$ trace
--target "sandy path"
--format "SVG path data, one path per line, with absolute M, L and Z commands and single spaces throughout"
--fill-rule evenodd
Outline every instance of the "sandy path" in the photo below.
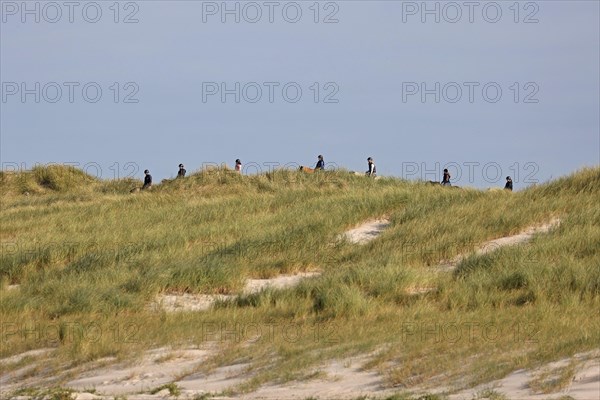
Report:
M 560 220 L 556 218 L 546 223 L 529 227 L 517 234 L 487 241 L 470 253 L 466 253 L 460 254 L 450 260 L 445 260 L 441 262 L 433 267 L 437 272 L 449 272 L 454 270 L 459 263 L 470 255 L 482 255 L 490 253 L 497 250 L 502 247 L 523 244 L 531 240 L 534 235 L 548 232 L 553 228 L 560 224 Z M 434 291 L 436 287 L 415 287 L 407 289 L 408 295 L 422 295 Z
M 209 310 L 216 301 L 230 300 L 235 299 L 236 295 L 189 294 L 164 293 L 159 295 L 154 303 L 150 304 L 150 308 L 155 311 L 164 310 L 168 312 L 195 311 L 204 311 Z M 268 288 L 279 289 L 291 288 L 299 284 L 302 279 L 319 276 L 321 272 L 306 272 L 292 275 L 281 275 L 273 278 L 265 279 L 248 279 L 244 288 L 241 294 L 244 295 L 256 293 Z M 339 236 L 345 238 L 352 243 L 359 244 L 364 244 L 376 238 L 390 225 L 390 221 L 384 218 L 367 221 L 359 226 L 348 231 Z
M 560 224 L 560 220 L 556 218 L 544 224 L 529 227 L 518 234 L 491 240 L 478 247 L 473 253 L 469 253 L 461 254 L 449 261 L 445 261 L 437 265 L 436 268 L 448 270 L 449 269 L 453 269 L 464 259 L 471 254 L 482 255 L 490 253 L 502 247 L 522 244 L 531 240 L 534 235 L 548 232 L 553 228 Z
M 198 294 L 188 294 L 160 294 L 157 298 L 156 302 L 150 305 L 151 309 L 157 311 L 162 309 L 168 312 L 195 311 L 207 311 L 217 301 L 234 300 L 238 295 L 220 295 Z M 298 285 L 302 279 L 319 276 L 321 272 L 305 272 L 291 275 L 280 275 L 276 277 L 267 279 L 248 279 L 244 288 L 241 294 L 244 295 L 257 293 L 268 288 L 279 289 L 289 288 Z
M 364 223 L 359 226 L 344 233 L 341 237 L 346 238 L 349 242 L 357 244 L 364 244 L 374 239 L 380 235 L 385 229 L 389 227 L 390 221 L 386 218 L 382 218 L 380 219 L 370 220 Z

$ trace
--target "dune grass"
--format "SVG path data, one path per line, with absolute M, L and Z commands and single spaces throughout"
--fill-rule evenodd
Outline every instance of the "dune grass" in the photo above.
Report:
M 1 358 L 35 348 L 56 347 L 54 362 L 80 364 L 108 356 L 131 357 L 145 349 L 169 345 L 175 347 L 216 343 L 224 349 L 205 365 L 206 369 L 245 359 L 253 365 L 251 377 L 238 391 L 250 391 L 262 383 L 302 379 L 324 360 L 371 352 L 373 357 L 366 367 L 381 371 L 390 386 L 403 388 L 449 386 L 464 387 L 502 377 L 514 369 L 532 366 L 598 347 L 600 335 L 600 168 L 583 170 L 571 176 L 515 193 L 443 188 L 389 178 L 374 180 L 340 171 L 311 175 L 284 170 L 256 176 L 244 176 L 222 169 L 201 171 L 186 178 L 166 181 L 148 191 L 130 194 L 129 189 L 142 184 L 131 180 L 100 181 L 72 168 L 54 166 L 0 175 L 0 267 L 2 339 Z M 222 302 L 209 312 L 166 314 L 147 307 L 159 293 L 237 293 L 247 279 L 314 270 L 322 271 L 321 277 L 308 279 L 292 290 L 267 290 L 229 302 Z M 440 261 L 471 251 L 485 241 L 517 233 L 529 226 L 546 222 L 560 217 L 561 226 L 524 244 L 464 259 L 453 272 L 438 272 L 435 267 Z M 392 225 L 375 241 L 359 246 L 339 239 L 339 234 L 368 219 L 386 215 Z M 434 290 L 415 295 L 411 289 L 424 287 Z

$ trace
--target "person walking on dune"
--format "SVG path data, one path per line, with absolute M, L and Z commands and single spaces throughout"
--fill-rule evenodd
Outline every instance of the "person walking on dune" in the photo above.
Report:
M 513 190 L 513 182 L 510 176 L 507 176 L 506 179 L 506 183 L 504 189 L 511 191 Z
M 144 172 L 145 176 L 144 181 L 144 183 L 141 190 L 150 189 L 152 185 L 152 177 L 149 172 L 150 171 L 146 169 Z
M 178 178 L 182 178 L 185 177 L 186 171 L 183 164 L 179 164 L 179 169 L 177 175 Z
M 444 169 L 443 172 L 443 179 L 441 183 L 442 185 L 447 186 L 451 186 L 450 180 L 451 176 L 447 169 Z
M 240 159 L 236 159 L 235 162 L 235 171 L 241 174 L 242 172 L 242 164 Z
M 366 175 L 370 177 L 375 177 L 376 175 L 376 167 L 372 158 L 373 157 L 368 157 L 367 162 L 368 160 L 368 170 L 366 171 Z
M 315 171 L 322 170 L 326 169 L 325 168 L 325 165 L 324 160 L 322 155 L 319 155 L 318 157 L 318 161 L 315 167 Z

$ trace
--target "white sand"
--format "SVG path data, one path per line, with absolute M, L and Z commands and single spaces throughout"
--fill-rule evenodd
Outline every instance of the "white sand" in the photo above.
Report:
M 370 356 L 359 356 L 338 360 L 333 360 L 313 370 L 324 376 L 301 382 L 291 382 L 281 385 L 266 385 L 244 398 L 277 400 L 282 399 L 304 399 L 312 397 L 330 399 L 355 399 L 360 396 L 375 395 L 380 396 L 392 394 L 393 390 L 385 388 L 382 376 L 376 372 L 362 369 L 364 364 L 369 361 Z
M 148 393 L 154 389 L 164 384 L 173 382 L 178 380 L 180 376 L 189 373 L 210 355 L 214 354 L 212 349 L 188 349 L 175 351 L 165 348 L 149 351 L 139 360 L 129 364 L 122 363 L 82 373 L 76 378 L 69 381 L 65 386 L 81 391 L 94 387 L 98 393 L 106 395 L 126 395 L 144 392 Z
M 341 235 L 341 238 L 345 238 L 352 243 L 359 244 L 363 244 L 367 243 L 376 238 L 390 225 L 390 221 L 386 218 L 382 218 L 380 219 L 370 220 L 353 229 L 350 230 Z
M 517 370 L 500 380 L 492 382 L 449 396 L 451 400 L 471 400 L 479 392 L 485 389 L 491 389 L 506 396 L 510 399 L 521 399 L 538 400 L 555 399 L 564 396 L 570 396 L 577 400 L 600 400 L 600 349 L 590 352 L 576 355 L 570 358 L 557 361 L 531 371 L 525 370 Z M 567 387 L 556 392 L 546 394 L 533 392 L 528 383 L 543 371 L 554 370 L 566 366 L 573 361 L 577 362 L 576 372 L 571 382 Z
M 205 393 L 219 394 L 236 388 L 252 377 L 251 364 L 236 364 L 224 366 L 207 373 L 199 372 L 206 359 L 220 351 L 208 343 L 203 348 L 194 348 L 178 350 L 163 348 L 148 351 L 138 360 L 128 363 L 115 363 L 105 367 L 93 368 L 93 362 L 77 371 L 70 370 L 58 372 L 56 378 L 75 375 L 61 386 L 71 388 L 80 393 L 76 396 L 79 400 L 112 399 L 116 395 L 126 395 L 128 400 L 156 399 L 170 397 L 167 390 L 151 395 L 151 391 L 164 384 L 174 382 L 181 391 L 179 398 L 190 399 Z M 577 400 L 597 400 L 600 392 L 600 349 L 545 365 L 530 371 L 518 370 L 501 379 L 450 395 L 450 400 L 470 400 L 483 390 L 490 389 L 511 399 L 526 400 L 556 399 L 567 394 Z M 228 397 L 220 396 L 214 398 L 257 399 L 304 399 L 311 397 L 326 399 L 351 399 L 361 396 L 388 396 L 399 391 L 386 387 L 382 376 L 376 372 L 362 369 L 372 356 L 371 354 L 329 361 L 309 370 L 308 375 L 315 372 L 315 377 L 301 382 L 293 381 L 282 384 L 265 384 L 253 392 Z M 576 361 L 576 372 L 569 386 L 551 394 L 534 393 L 529 386 L 529 382 L 542 372 L 566 366 L 572 361 Z M 24 379 L 7 379 L 3 374 L 1 388 L 2 398 L 23 385 L 48 385 L 48 381 L 38 377 Z M 95 395 L 82 393 L 90 389 L 95 389 Z M 419 394 L 420 388 L 406 388 Z

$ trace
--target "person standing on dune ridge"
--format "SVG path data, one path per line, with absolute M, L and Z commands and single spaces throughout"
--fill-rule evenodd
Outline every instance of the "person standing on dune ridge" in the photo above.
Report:
M 368 160 L 368 171 L 366 171 L 366 175 L 370 177 L 375 177 L 376 175 L 376 167 L 372 158 L 373 157 L 368 157 L 367 162 Z
M 185 177 L 186 171 L 183 164 L 179 164 L 179 169 L 177 175 L 178 178 L 182 178 Z
M 144 181 L 144 183 L 142 187 L 142 190 L 150 189 L 152 186 L 152 177 L 149 172 L 150 171 L 146 169 L 144 172 L 145 176 Z
M 445 186 L 451 186 L 450 180 L 451 176 L 447 169 L 444 169 L 443 172 L 443 178 L 441 184 Z

